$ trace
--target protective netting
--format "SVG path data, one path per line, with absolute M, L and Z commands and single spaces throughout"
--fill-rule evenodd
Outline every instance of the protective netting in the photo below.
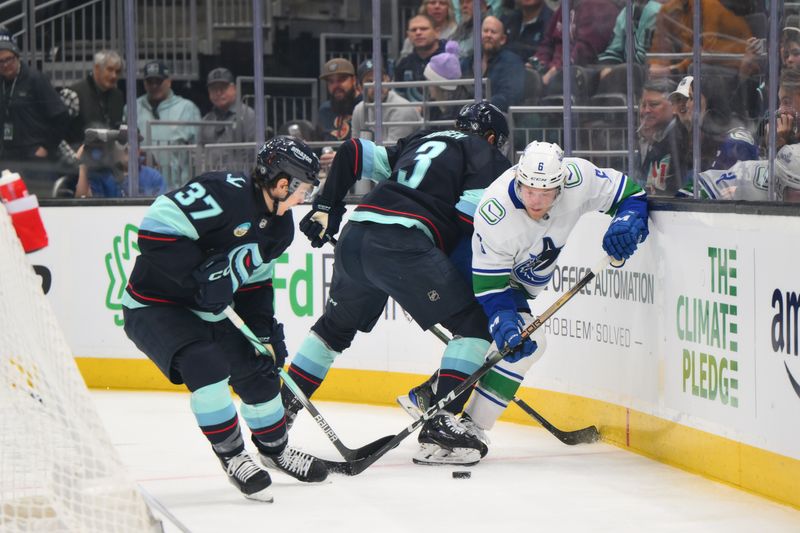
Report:
M 52 310 L 41 288 L 41 282 L 28 262 L 5 210 L 0 206 L 0 363 L 0 532 L 144 532 L 161 530 L 160 522 L 155 520 L 127 474 L 107 435 Z M 75 313 L 80 313 L 80 302 L 76 302 Z

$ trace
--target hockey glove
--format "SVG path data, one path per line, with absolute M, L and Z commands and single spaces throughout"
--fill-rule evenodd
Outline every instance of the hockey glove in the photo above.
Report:
M 643 242 L 649 233 L 647 226 L 646 221 L 642 219 L 638 213 L 634 211 L 623 211 L 614 218 L 608 228 L 603 239 L 603 248 L 607 254 L 618 260 L 627 259 L 634 253 L 637 248 L 639 242 Z
M 339 203 L 332 206 L 315 201 L 313 209 L 299 222 L 299 228 L 310 240 L 312 247 L 317 248 L 321 247 L 337 233 L 343 216 L 346 210 L 343 204 Z
M 509 362 L 515 362 L 534 353 L 538 347 L 536 342 L 526 337 L 523 342 L 522 329 L 525 325 L 523 319 L 516 311 L 508 310 L 500 310 L 493 314 L 489 322 L 489 329 L 492 336 L 498 349 L 503 350 L 507 348 L 511 350 L 503 359 Z
M 192 274 L 199 287 L 195 296 L 196 307 L 200 310 L 216 314 L 221 313 L 233 300 L 233 289 L 229 259 L 225 253 L 208 257 Z
M 269 351 L 271 356 L 274 361 L 274 365 L 271 369 L 271 373 L 275 376 L 278 376 L 280 370 L 285 364 L 286 359 L 288 355 L 288 351 L 285 342 L 285 337 L 283 329 L 283 325 L 273 318 L 271 333 L 267 336 L 259 336 L 258 340 Z

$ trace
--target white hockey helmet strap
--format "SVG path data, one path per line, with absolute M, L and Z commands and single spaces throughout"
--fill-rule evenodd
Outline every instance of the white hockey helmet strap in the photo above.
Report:
M 785 146 L 778 151 L 775 163 L 776 191 L 780 200 L 782 200 L 784 189 L 788 187 L 800 190 L 800 144 L 790 144 Z
M 535 141 L 527 145 L 517 165 L 515 177 L 517 183 L 538 189 L 561 189 L 567 174 L 566 170 L 563 165 L 563 151 L 557 144 Z

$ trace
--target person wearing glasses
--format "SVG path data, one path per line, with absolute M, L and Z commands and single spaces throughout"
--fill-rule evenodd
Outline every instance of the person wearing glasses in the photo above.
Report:
M 144 66 L 144 82 L 145 94 L 137 98 L 137 126 L 145 137 L 145 142 L 154 145 L 187 145 L 196 143 L 198 138 L 197 126 L 193 124 L 179 125 L 169 124 L 165 125 L 153 124 L 148 127 L 148 123 L 155 121 L 177 121 L 191 123 L 199 122 L 201 118 L 199 110 L 193 102 L 174 93 L 172 89 L 172 81 L 169 69 L 162 61 L 151 61 Z M 176 188 L 188 181 L 191 176 L 191 167 L 188 152 L 180 149 L 174 150 L 156 150 L 153 154 L 154 160 L 167 180 L 168 188 Z

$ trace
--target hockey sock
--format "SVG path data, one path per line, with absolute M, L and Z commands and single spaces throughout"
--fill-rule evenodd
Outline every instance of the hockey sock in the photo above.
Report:
M 229 457 L 237 455 L 244 450 L 244 443 L 239 426 L 237 413 L 228 386 L 228 379 L 202 387 L 191 393 L 190 405 L 201 430 L 211 444 L 214 451 L 218 456 Z
M 490 343 L 484 339 L 474 338 L 456 338 L 450 341 L 443 355 L 441 366 L 439 373 L 436 391 L 433 398 L 434 403 L 440 400 L 452 391 L 471 374 L 483 364 L 485 355 Z M 444 408 L 453 413 L 459 413 L 469 397 L 470 391 L 466 391 Z
M 480 381 L 475 389 L 475 393 L 465 411 L 479 427 L 485 430 L 491 429 L 508 404 L 514 397 L 530 367 L 541 357 L 546 349 L 546 341 L 543 333 L 537 332 L 532 336 L 537 342 L 538 348 L 532 356 L 523 358 L 514 363 L 502 360 L 491 369 Z
M 280 395 L 266 402 L 252 405 L 243 402 L 241 406 L 242 415 L 251 431 L 253 441 L 260 452 L 271 455 L 278 454 L 284 449 L 288 440 L 283 405 Z
M 312 331 L 301 344 L 289 368 L 289 372 L 297 385 L 310 398 L 321 384 L 335 359 L 340 353 L 333 350 L 326 345 L 319 336 Z

